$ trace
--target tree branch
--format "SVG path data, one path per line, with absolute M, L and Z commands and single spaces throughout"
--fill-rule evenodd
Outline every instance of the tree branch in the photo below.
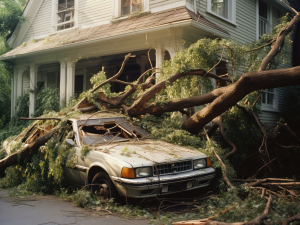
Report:
M 300 14 L 297 12 L 295 17 L 280 31 L 276 39 L 276 40 L 272 46 L 272 48 L 268 55 L 265 57 L 260 68 L 259 67 L 259 71 L 265 71 L 269 64 L 274 58 L 278 53 L 280 50 L 282 45 L 283 45 L 285 37 L 291 32 L 294 25 L 296 24 L 300 17 Z
M 248 94 L 256 90 L 264 89 L 268 89 L 280 87 L 289 86 L 300 85 L 300 67 L 294 67 L 294 68 L 271 70 L 269 71 L 255 72 L 250 72 L 242 75 L 242 77 L 235 83 L 228 86 L 223 89 L 224 93 L 218 97 L 208 106 L 201 110 L 197 112 L 183 124 L 182 128 L 190 132 L 195 134 L 199 132 L 201 128 L 212 120 L 219 115 L 223 113 L 238 102 L 244 97 Z
M 300 213 L 298 214 L 283 221 L 282 221 L 281 225 L 288 225 L 292 222 L 296 221 L 300 221 Z

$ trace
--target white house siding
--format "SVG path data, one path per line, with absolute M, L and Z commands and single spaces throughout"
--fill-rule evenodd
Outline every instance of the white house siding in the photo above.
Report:
M 30 78 L 29 71 L 26 71 L 23 75 L 23 86 L 22 84 L 23 92 L 24 92 L 30 89 Z M 44 75 L 40 73 L 38 73 L 37 78 L 37 82 L 45 81 L 45 75 Z
M 275 126 L 279 119 L 281 114 L 280 113 L 284 108 L 286 106 L 287 102 L 286 96 L 289 91 L 289 87 L 282 87 L 284 88 L 279 88 L 277 89 L 278 97 L 278 110 L 279 112 L 266 111 L 262 111 L 262 113 L 260 116 L 260 118 L 261 122 L 266 124 L 269 126 Z M 272 26 L 273 28 L 279 24 L 280 22 L 280 17 L 283 16 L 277 9 L 273 7 L 272 10 Z M 287 68 L 292 67 L 292 54 L 291 56 L 288 63 L 282 64 L 279 65 L 279 68 Z
M 83 27 L 81 28 L 96 26 L 101 24 L 108 23 L 112 20 L 113 14 L 113 0 L 78 0 L 78 7 L 79 27 Z
M 23 92 L 27 91 L 28 89 L 29 91 L 30 85 L 30 79 L 29 72 L 25 72 L 23 75 Z
M 52 9 L 52 0 L 44 0 L 44 1 L 39 10 L 36 16 L 26 34 L 22 42 L 27 42 L 33 39 L 39 38 L 40 37 L 49 35 L 51 32 L 51 25 L 52 17 L 51 19 L 52 13 L 51 15 Z
M 197 8 L 198 12 L 206 18 L 222 27 L 230 32 L 231 38 L 235 40 L 241 44 L 253 42 L 256 38 L 256 0 L 236 0 L 236 22 L 237 26 L 223 20 L 207 12 L 207 1 L 197 0 Z
M 154 12 L 162 10 L 164 10 L 181 6 L 185 4 L 185 0 L 149 0 L 149 5 L 150 11 Z
M 279 10 L 275 9 L 277 8 L 272 7 L 272 26 L 273 28 L 279 24 L 280 23 L 279 18 L 280 18 L 280 14 Z

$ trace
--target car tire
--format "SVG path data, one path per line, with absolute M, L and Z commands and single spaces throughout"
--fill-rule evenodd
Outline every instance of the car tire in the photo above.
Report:
M 98 172 L 94 177 L 91 184 L 92 184 L 91 187 L 92 192 L 97 194 L 98 195 L 102 196 L 106 199 L 114 198 L 117 202 L 120 198 L 120 197 L 115 187 L 108 174 L 104 172 Z M 99 185 L 96 184 L 101 184 Z

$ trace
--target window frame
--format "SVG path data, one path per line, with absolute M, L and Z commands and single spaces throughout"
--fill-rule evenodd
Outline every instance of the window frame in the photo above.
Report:
M 267 28 L 266 26 L 267 33 L 265 34 L 269 34 L 272 30 L 272 20 L 273 14 L 272 16 L 273 7 L 265 1 L 260 0 L 256 0 L 256 39 L 259 40 L 260 38 L 260 23 L 261 19 L 259 13 L 259 2 L 261 1 L 267 4 L 267 10 L 268 16 L 267 20 L 263 19 L 264 20 L 267 22 Z
M 269 111 L 278 112 L 278 89 L 276 88 L 274 88 L 274 92 L 271 92 L 266 89 L 263 90 L 263 93 L 267 93 L 274 94 L 273 100 L 273 104 L 271 105 L 272 104 L 263 103 L 262 101 L 262 97 L 261 100 L 261 110 L 264 111 Z
M 74 0 L 74 12 L 73 19 L 72 21 L 68 21 L 60 24 L 58 22 L 58 6 L 59 0 L 52 0 L 52 24 L 51 29 L 52 27 L 52 32 L 56 33 L 61 32 L 67 31 L 78 28 L 78 0 Z M 58 30 L 58 27 L 61 25 L 72 23 L 73 21 L 74 25 L 74 26 L 69 28 L 61 29 L 63 30 Z
M 126 18 L 131 14 L 123 15 L 122 16 L 121 0 L 114 0 L 114 8 L 113 17 L 116 18 L 123 17 L 121 18 Z M 149 12 L 150 10 L 150 0 L 144 0 L 144 11 L 142 12 L 146 13 L 144 12 Z
M 212 0 L 207 0 L 207 9 L 206 11 L 211 14 L 233 25 L 237 26 L 236 21 L 236 0 L 227 0 L 227 4 L 229 4 L 225 7 L 227 10 L 226 14 L 228 15 L 228 18 L 226 18 L 212 11 Z

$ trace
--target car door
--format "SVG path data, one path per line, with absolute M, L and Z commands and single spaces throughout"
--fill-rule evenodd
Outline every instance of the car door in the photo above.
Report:
M 75 145 L 76 151 L 75 162 L 72 168 L 69 168 L 65 167 L 64 169 L 65 177 L 69 182 L 79 184 L 83 184 L 83 182 L 80 175 L 80 169 L 78 169 L 78 159 L 80 155 L 80 151 L 81 149 L 79 145 L 79 143 L 77 139 L 77 126 L 76 121 L 72 121 L 73 130 L 75 135 L 75 136 L 72 140 L 73 144 Z

